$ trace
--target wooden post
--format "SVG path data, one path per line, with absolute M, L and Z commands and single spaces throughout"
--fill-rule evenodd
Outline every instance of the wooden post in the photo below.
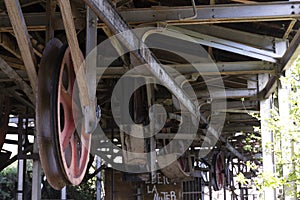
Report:
M 46 13 L 48 17 L 47 21 L 46 32 L 46 43 L 53 38 L 54 38 L 54 30 L 53 26 L 54 22 L 54 17 L 56 5 L 56 1 L 52 0 L 47 0 L 46 3 Z
M 42 179 L 41 172 L 41 164 L 39 160 L 40 159 L 33 159 L 32 177 L 32 199 L 41 199 L 41 177 Z M 37 137 L 36 132 L 35 133 L 33 148 L 33 154 L 37 154 L 39 153 Z

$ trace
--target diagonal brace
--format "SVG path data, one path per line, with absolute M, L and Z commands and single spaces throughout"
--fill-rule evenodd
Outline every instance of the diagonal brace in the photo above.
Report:
M 118 37 L 123 44 L 130 50 L 135 58 L 143 63 L 147 63 L 147 66 L 150 72 L 173 93 L 186 109 L 200 121 L 207 122 L 206 118 L 200 113 L 196 105 L 180 87 L 173 79 L 170 75 L 161 65 L 157 59 L 153 56 L 151 52 L 148 48 L 144 48 L 142 52 L 134 51 L 140 47 L 147 47 L 137 37 L 130 29 L 129 27 L 119 14 L 110 3 L 106 0 L 83 0 L 95 13 L 111 30 L 114 34 L 122 33 Z M 244 156 L 243 156 L 222 137 L 220 139 L 223 143 L 226 142 L 226 147 L 235 155 L 242 160 L 246 160 Z M 208 130 L 217 138 L 219 138 L 219 135 L 217 131 L 210 127 Z

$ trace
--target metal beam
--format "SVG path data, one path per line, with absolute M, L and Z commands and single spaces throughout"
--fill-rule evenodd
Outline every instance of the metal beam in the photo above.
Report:
M 239 114 L 227 113 L 226 117 L 226 121 L 241 122 L 256 121 L 258 121 L 258 119 L 248 114 Z
M 244 61 L 240 62 L 220 62 L 216 63 L 217 67 L 218 67 L 219 71 L 213 70 L 212 64 L 198 63 L 194 63 L 193 66 L 190 64 L 182 64 L 162 65 L 163 67 L 167 66 L 172 68 L 178 71 L 179 73 L 184 75 L 189 74 L 199 73 L 200 70 L 203 75 L 219 75 L 217 74 L 226 75 L 233 75 L 256 74 L 262 74 L 266 73 L 271 74 L 275 74 L 276 65 L 272 63 L 259 61 Z M 119 77 L 125 74 L 129 69 L 122 67 L 110 67 L 106 69 L 103 74 L 103 68 L 98 65 L 97 70 L 98 77 L 101 73 L 101 78 Z M 18 60 L 14 60 L 9 57 L 3 57 L 3 55 L 0 55 L 11 67 L 18 67 L 18 69 L 24 69 L 24 64 L 19 64 L 22 62 L 14 63 Z M 28 80 L 28 75 L 22 70 L 16 70 L 19 76 L 24 80 Z M 6 79 L 6 75 L 0 71 L 0 79 Z M 149 76 L 154 76 L 151 74 L 146 72 L 142 75 Z M 134 75 L 134 72 L 131 74 Z M 141 75 L 140 73 L 137 75 Z
M 30 82 L 34 94 L 35 94 L 37 90 L 37 83 L 36 60 L 34 55 L 34 51 L 32 46 L 31 43 L 27 28 L 25 23 L 22 11 L 18 0 L 4 0 L 7 10 L 10 19 L 13 26 L 14 33 L 16 37 L 18 45 L 20 49 L 21 53 Z
M 201 91 L 195 91 L 197 98 L 211 98 L 216 99 L 225 98 L 229 99 L 230 98 L 244 98 L 257 97 L 257 90 L 255 89 L 226 89 L 225 92 L 225 97 L 224 95 L 224 91 L 222 90 L 215 89 L 211 95 L 208 91 L 199 90 Z
M 282 58 L 281 58 L 279 63 L 280 63 L 277 70 L 279 73 L 283 73 L 285 70 L 289 69 L 296 60 L 300 54 L 300 30 L 299 28 L 296 34 L 290 44 L 288 48 Z M 269 80 L 266 86 L 262 92 L 262 96 L 265 98 L 268 98 L 271 94 L 275 92 L 277 85 L 278 76 L 272 76 Z
M 210 63 L 206 64 L 207 63 L 193 63 L 193 65 L 189 64 L 179 64 L 161 65 L 167 70 L 169 66 L 177 71 L 181 74 L 192 74 L 197 73 L 198 75 L 200 70 L 202 75 L 231 75 L 254 74 L 259 74 L 264 73 L 275 74 L 276 65 L 272 63 L 268 62 L 258 61 L 242 61 L 240 62 L 218 62 L 214 64 Z M 101 74 L 101 78 L 108 78 L 121 76 L 126 73 L 128 69 L 121 67 L 110 67 L 104 70 L 103 66 L 99 66 L 97 69 L 97 74 Z M 151 76 L 152 74 L 146 72 L 142 75 Z M 214 70 L 215 64 L 219 71 Z M 134 71 L 132 74 L 134 75 Z M 137 75 L 141 75 L 140 73 Z
M 229 132 L 231 133 L 242 132 L 254 132 L 254 129 L 252 125 L 247 126 L 243 125 L 238 126 L 235 124 L 234 124 L 224 127 L 222 132 L 226 133 L 230 133 Z
M 193 31 L 218 38 L 243 44 L 254 47 L 259 49 L 268 51 L 273 52 L 282 57 L 287 47 L 287 44 L 288 40 L 286 39 L 279 38 L 263 35 L 256 34 L 238 30 L 214 25 L 204 25 L 198 26 L 191 25 L 187 26 L 184 26 L 184 28 Z
M 228 101 L 226 106 L 226 109 L 242 109 L 242 110 L 254 108 L 258 107 L 258 103 L 255 101 L 243 101 L 245 102 L 239 101 Z M 207 105 L 203 105 L 200 109 L 202 110 L 200 111 L 205 110 L 210 110 L 211 108 L 211 104 L 206 104 Z M 214 102 L 214 106 L 218 108 L 219 105 L 217 104 L 222 104 L 222 102 L 220 103 L 216 101 Z M 217 108 L 216 111 L 218 111 Z
M 121 16 L 129 23 L 141 23 L 160 22 L 162 21 L 175 24 L 181 24 L 188 23 L 192 24 L 197 22 L 208 23 L 224 23 L 231 22 L 266 21 L 270 21 L 291 20 L 291 18 L 298 18 L 300 15 L 300 2 L 295 2 L 292 1 L 288 2 L 283 2 L 261 3 L 249 5 L 237 4 L 198 6 L 197 9 L 197 16 L 196 19 L 184 21 L 179 18 L 185 18 L 191 16 L 191 7 L 156 7 L 140 9 L 131 9 L 120 11 Z
M 138 39 L 136 35 L 130 30 L 129 26 L 125 23 L 121 17 L 111 4 L 106 0 L 84 0 L 88 6 L 92 9 L 99 18 L 103 20 L 110 29 L 116 34 L 121 33 L 126 33 L 121 35 L 118 37 L 125 47 L 126 46 L 131 51 L 133 56 L 135 56 L 137 60 L 147 64 L 147 67 L 156 78 L 164 84 L 164 86 L 170 90 L 185 107 L 187 110 L 199 120 L 206 122 L 206 118 L 201 114 L 195 104 L 180 87 L 173 79 L 167 71 L 160 65 L 158 60 L 154 57 L 151 52 L 142 41 Z M 225 143 L 229 150 L 233 152 L 236 156 L 245 161 L 245 158 L 231 146 L 228 143 L 225 138 L 219 137 L 219 133 L 210 126 L 207 130 L 215 137 L 219 139 L 224 143 Z M 144 47 L 140 53 L 135 50 L 140 49 L 140 46 Z
M 163 31 L 158 34 L 160 34 L 178 39 L 211 47 L 227 51 L 254 58 L 271 62 L 276 63 L 278 58 L 282 56 L 277 54 L 272 51 L 263 50 L 259 48 L 252 47 L 252 46 L 239 43 L 223 39 L 193 31 L 173 26 L 168 27 L 167 31 L 163 32 Z M 190 36 L 190 38 L 188 37 L 182 37 L 182 34 Z
M 296 34 L 290 44 L 287 50 L 284 55 L 280 61 L 280 71 L 284 71 L 290 68 L 298 57 L 299 57 L 300 53 L 300 30 L 299 28 Z
M 300 16 L 299 8 L 300 4 L 299 2 L 284 2 L 260 3 L 252 5 L 235 4 L 225 5 L 215 5 L 197 6 L 197 18 L 190 20 L 180 20 L 180 17 L 183 18 L 191 16 L 191 7 L 162 7 L 140 8 L 121 10 L 119 12 L 123 18 L 130 24 L 137 24 L 163 21 L 172 24 L 210 24 L 220 23 L 239 22 L 273 21 L 291 20 L 296 19 Z M 45 30 L 47 23 L 47 17 L 46 13 L 28 13 L 24 15 L 29 31 Z M 0 15 L 0 32 L 5 31 L 11 31 L 11 25 L 7 16 L 5 15 Z M 54 18 L 54 30 L 63 30 L 64 29 L 60 14 L 61 13 L 55 13 Z M 80 19 L 76 19 L 75 24 L 77 29 L 80 29 L 84 27 L 85 22 L 84 18 Z M 105 26 L 102 22 L 99 26 Z

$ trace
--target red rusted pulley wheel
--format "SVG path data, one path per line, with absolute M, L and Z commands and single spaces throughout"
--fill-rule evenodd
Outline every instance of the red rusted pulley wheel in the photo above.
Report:
M 74 90 L 76 86 L 75 82 L 76 78 L 69 48 L 56 39 L 52 39 L 47 45 L 43 54 L 39 71 L 37 109 L 37 126 L 40 154 L 42 165 L 48 181 L 53 188 L 60 189 L 68 184 L 76 185 L 80 184 L 85 174 L 89 158 L 89 152 L 91 140 L 90 134 L 84 133 L 83 120 L 80 103 L 77 96 L 78 90 Z
M 225 168 L 224 163 L 224 157 L 222 152 L 218 152 L 213 156 L 212 163 L 212 184 L 215 191 L 217 191 L 221 190 L 224 186 L 225 182 L 225 178 L 224 169 Z

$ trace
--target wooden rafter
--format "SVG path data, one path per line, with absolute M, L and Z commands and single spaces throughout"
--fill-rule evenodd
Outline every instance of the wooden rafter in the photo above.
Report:
M 80 70 L 80 66 L 82 65 L 82 59 L 81 53 L 78 42 L 75 26 L 72 13 L 71 5 L 69 0 L 58 0 L 58 3 L 61 10 L 62 17 L 64 24 L 67 37 L 68 44 L 70 48 L 72 58 L 74 67 L 76 73 L 76 77 L 79 87 L 79 92 L 81 103 L 84 106 L 89 105 L 89 98 L 87 85 L 86 78 L 84 70 Z
M 1 46 L 12 54 L 16 57 L 20 59 L 22 58 L 20 51 L 18 48 L 18 47 L 15 41 L 11 39 L 7 33 L 0 33 L 0 46 Z
M 33 104 L 35 104 L 35 98 L 32 91 L 31 87 L 17 74 L 15 70 L 6 63 L 5 60 L 0 57 L 0 68 L 10 79 L 14 80 L 14 81 L 24 92 L 28 97 Z
M 36 58 L 35 60 L 34 52 L 30 39 L 21 8 L 18 0 L 4 0 L 7 10 L 17 41 L 18 45 L 20 49 L 21 53 L 28 75 L 33 92 L 36 93 L 37 85 Z

